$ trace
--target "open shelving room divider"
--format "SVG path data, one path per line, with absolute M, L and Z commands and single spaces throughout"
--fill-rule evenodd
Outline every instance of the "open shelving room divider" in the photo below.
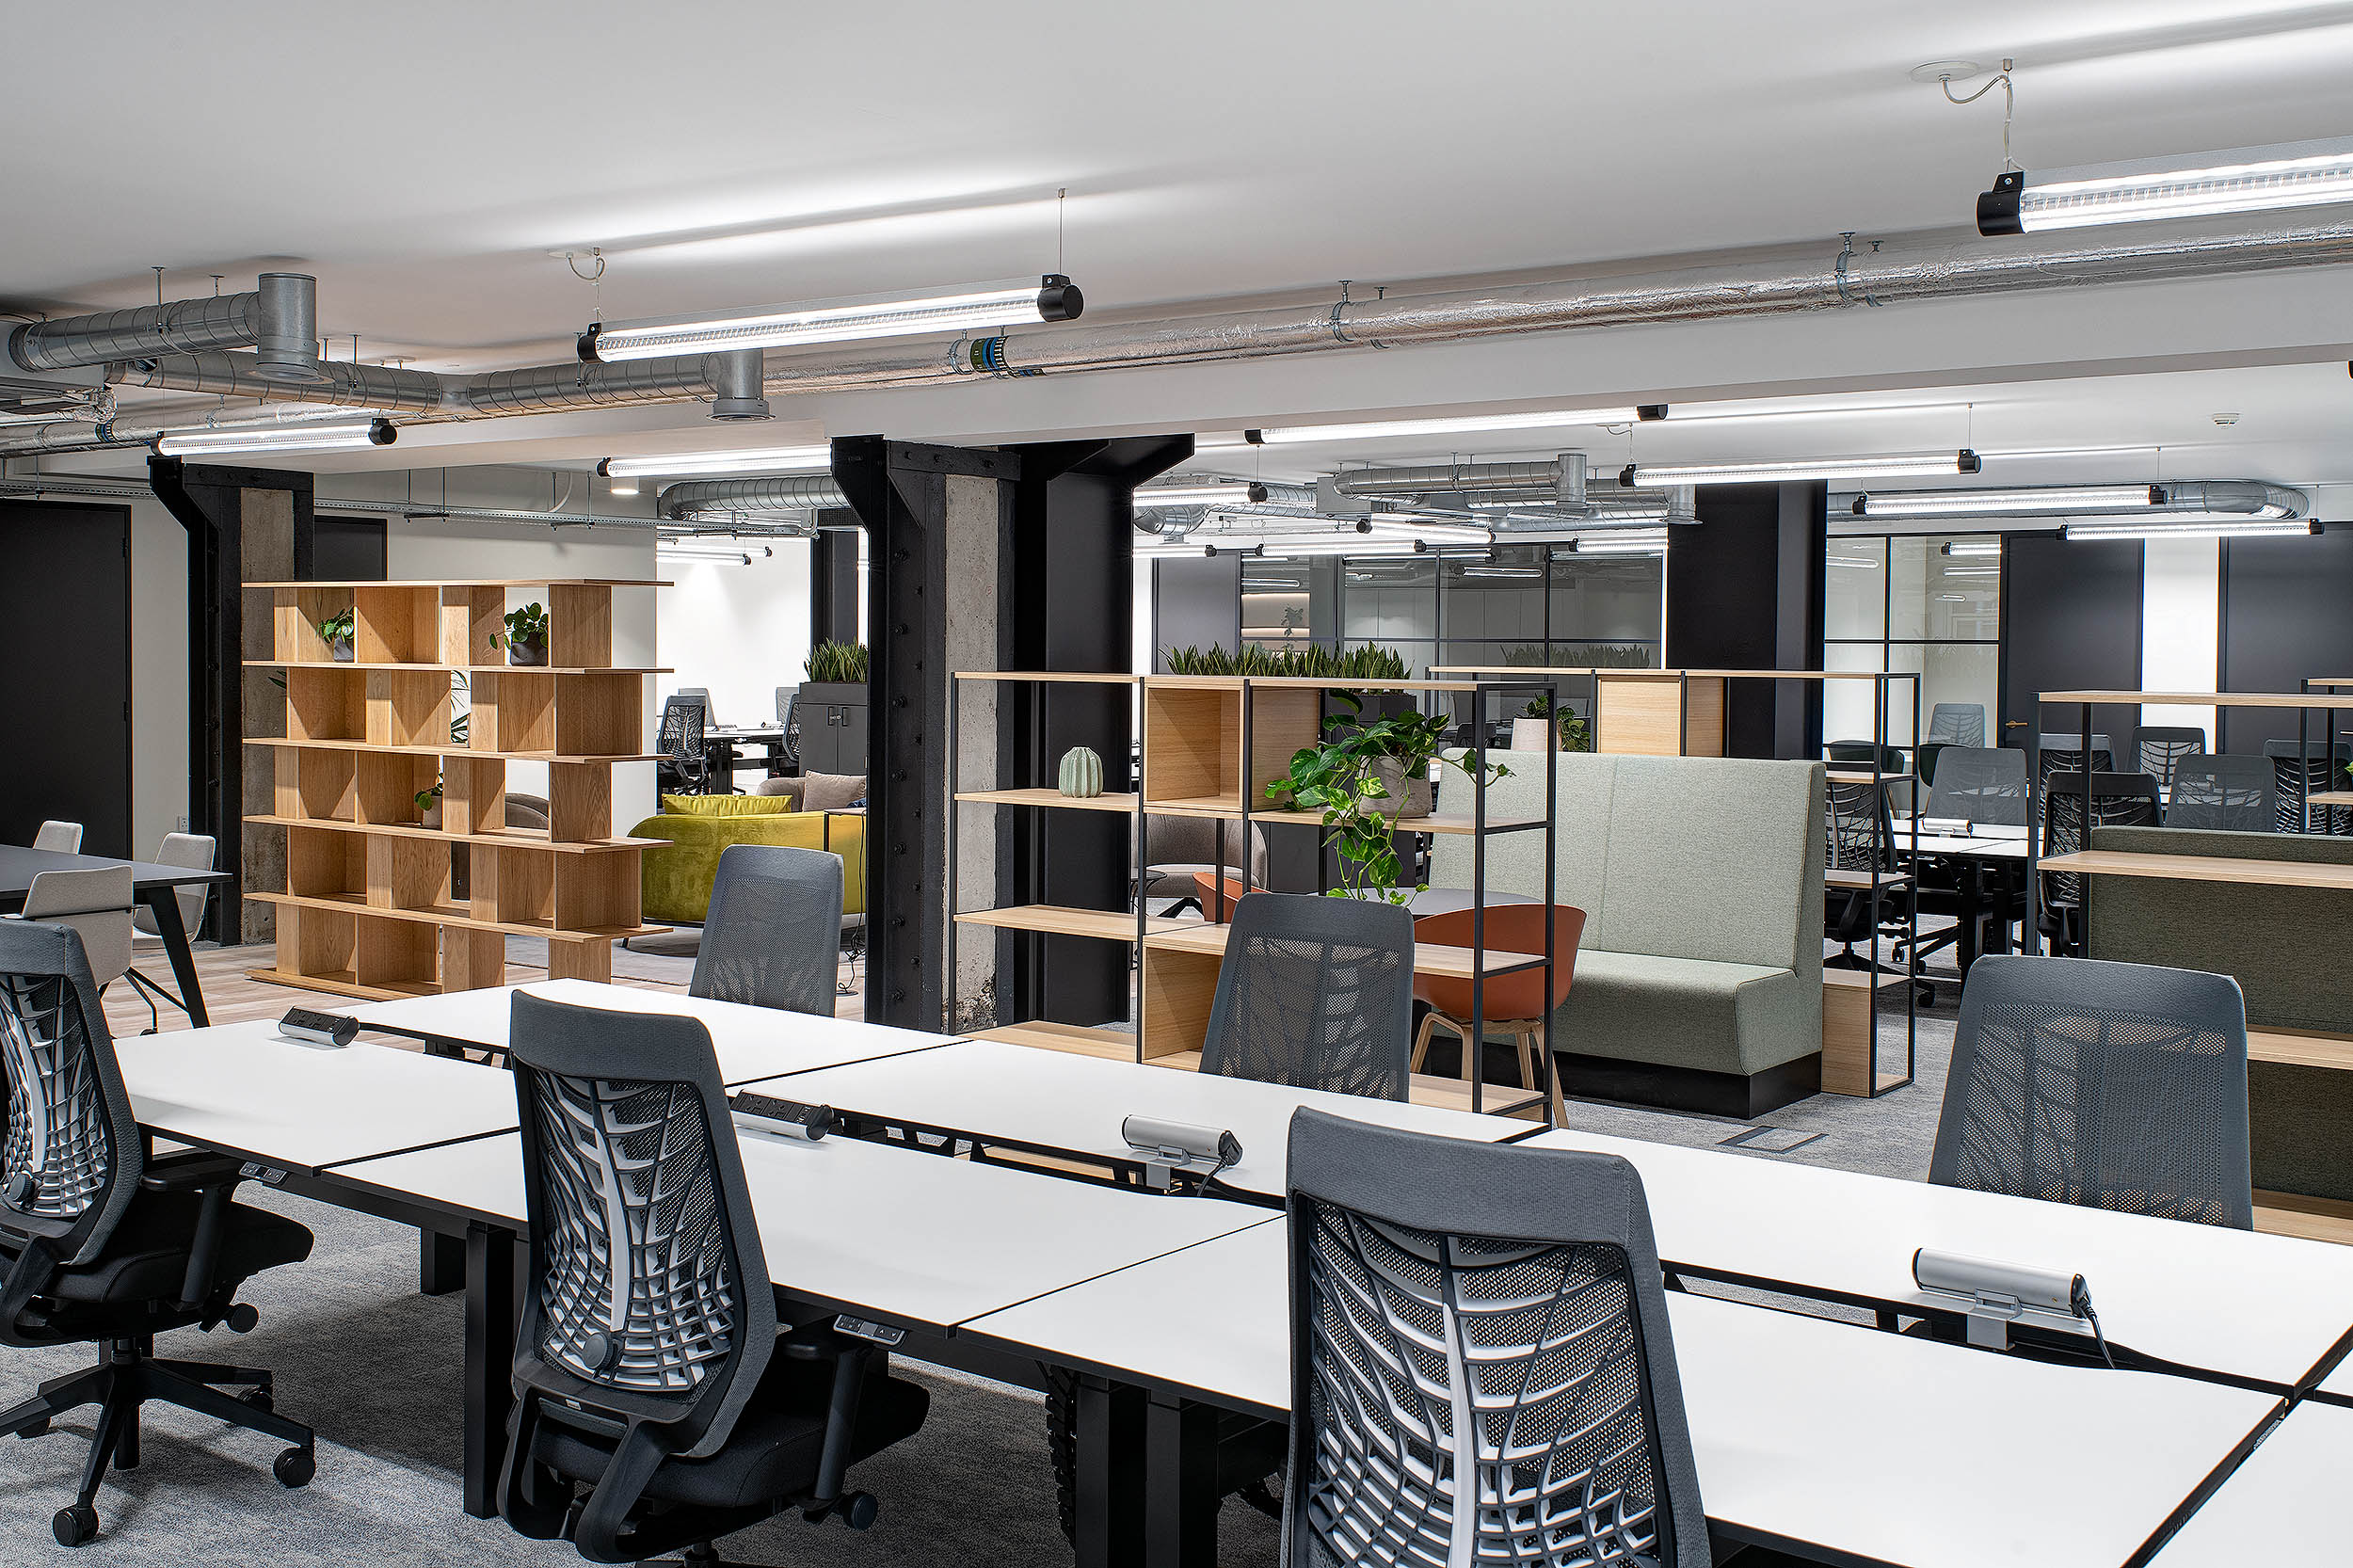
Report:
M 1129 1031 L 1050 1021 L 1001 1023 L 974 1036 L 1127 1061 L 1197 1065 L 1225 949 L 1227 926 L 1204 920 L 1150 916 L 1140 894 L 1149 856 L 1148 816 L 1200 817 L 1237 824 L 1237 843 L 1247 844 L 1253 821 L 1318 821 L 1321 813 L 1285 810 L 1267 802 L 1266 785 L 1288 776 L 1292 754 L 1319 741 L 1327 692 L 1470 694 L 1478 704 L 1553 692 L 1549 679 L 1465 681 L 963 671 L 951 683 L 949 756 L 958 756 L 954 733 L 967 682 L 1085 682 L 1139 689 L 1142 706 L 1140 790 L 1065 797 L 1054 787 L 951 788 L 955 801 L 1016 808 L 1121 812 L 1132 819 L 1129 886 L 1138 891 L 1132 911 L 1032 904 L 965 910 L 956 896 L 956 812 L 949 812 L 948 865 L 952 868 L 949 973 L 956 974 L 956 932 L 968 925 L 1129 943 L 1140 954 Z M 1495 834 L 1543 830 L 1547 904 L 1553 899 L 1555 791 L 1542 817 L 1500 818 L 1485 811 L 1485 787 L 1457 777 L 1449 788 L 1471 794 L 1471 808 L 1400 820 L 1399 832 L 1467 835 L 1475 838 L 1474 893 L 1483 900 L 1487 839 Z M 1484 1022 L 1482 981 L 1541 968 L 1550 984 L 1552 955 L 1515 961 L 1498 949 L 1481 965 L 1478 949 L 1417 943 L 1417 972 L 1475 982 L 1475 1036 Z M 1472 1050 L 1468 1107 L 1496 1111 L 1550 1108 L 1545 1085 L 1490 1096 Z M 1414 1096 L 1441 1102 L 1461 1096 L 1449 1080 L 1417 1079 Z M 1249 854 L 1236 855 L 1242 887 L 1250 888 Z M 1551 1044 L 1548 1010 L 1544 1058 L 1549 1071 Z
M 660 931 L 640 921 L 640 840 L 612 837 L 612 766 L 652 758 L 643 750 L 645 677 L 663 671 L 613 665 L 613 593 L 660 585 L 641 581 L 544 581 L 275 582 L 248 585 L 270 596 L 271 656 L 248 664 L 282 670 L 284 701 L 280 732 L 244 737 L 275 757 L 270 809 L 245 820 L 286 831 L 285 887 L 246 895 L 276 907 L 276 964 L 255 979 L 376 1000 L 502 984 L 506 936 L 546 937 L 551 977 L 610 980 L 614 940 Z M 509 588 L 545 589 L 549 619 L 547 664 L 519 665 L 491 639 L 502 631 Z M 516 760 L 548 764 L 549 829 L 506 825 L 506 764 Z M 348 610 L 354 615 L 353 658 L 339 661 L 316 627 Z M 467 678 L 472 705 L 465 740 L 452 738 L 454 675 Z M 440 825 L 426 827 L 417 796 L 441 784 Z M 466 896 L 456 896 L 459 848 L 466 863 Z

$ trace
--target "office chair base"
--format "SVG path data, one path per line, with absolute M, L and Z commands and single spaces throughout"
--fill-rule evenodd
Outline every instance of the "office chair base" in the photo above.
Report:
M 101 1407 L 76 1501 L 53 1517 L 53 1531 L 61 1545 L 79 1546 L 95 1538 L 100 1525 L 93 1504 L 107 1468 L 128 1472 L 141 1463 L 139 1419 L 143 1404 L 157 1400 L 292 1444 L 276 1457 L 272 1472 L 282 1486 L 305 1486 L 315 1475 L 315 1438 L 311 1429 L 273 1414 L 272 1375 L 264 1369 L 152 1357 L 149 1338 L 105 1343 L 97 1366 L 43 1384 L 34 1397 L 0 1415 L 0 1431 L 29 1438 L 50 1432 L 54 1418 L 88 1403 Z M 242 1398 L 222 1391 L 223 1385 L 249 1388 Z

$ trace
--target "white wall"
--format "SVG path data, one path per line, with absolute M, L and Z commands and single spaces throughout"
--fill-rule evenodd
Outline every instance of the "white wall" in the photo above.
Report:
M 182 828 L 189 809 L 186 535 L 183 525 L 152 496 L 132 498 L 132 731 L 131 851 L 142 856 L 152 853 L 166 833 Z
M 804 540 L 776 540 L 769 558 L 755 554 L 751 564 L 664 558 L 657 575 L 674 584 L 657 593 L 657 664 L 674 672 L 656 678 L 655 686 L 664 696 L 682 685 L 709 689 L 713 712 L 720 721 L 736 726 L 776 718 L 776 688 L 796 686 L 806 679 L 805 663 L 810 648 L 810 542 Z
M 2144 582 L 2141 689 L 2146 691 L 2209 692 L 2216 690 L 2218 663 L 2220 540 L 2210 539 L 2148 540 L 2144 561 Z M 2216 711 L 2212 706 L 2150 705 L 2142 710 L 2140 721 L 2143 726 L 2185 726 L 2204 728 L 2210 751 L 2216 744 Z

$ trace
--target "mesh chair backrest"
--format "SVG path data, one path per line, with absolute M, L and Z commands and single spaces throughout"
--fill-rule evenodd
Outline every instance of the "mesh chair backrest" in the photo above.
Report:
M 2095 772 L 2091 776 L 2093 826 L 2156 825 L 2160 814 L 2154 781 L 2144 775 L 2125 775 Z M 2085 848 L 2082 773 L 2053 774 L 2046 778 L 2041 854 L 2046 857 Z M 2073 872 L 2044 872 L 2045 903 L 2053 905 L 2080 904 L 2080 878 Z
M 673 696 L 664 701 L 657 740 L 657 752 L 663 756 L 700 760 L 705 742 L 706 705 L 700 700 Z
M 1885 784 L 1832 780 L 1827 783 L 1827 864 L 1830 869 L 1869 871 L 1877 863 L 1881 870 L 1891 869 L 1894 842 Z
M 2200 753 L 2178 760 L 2163 823 L 2169 827 L 2265 832 L 2278 831 L 2274 770 L 2268 759 L 2238 755 Z
M 2304 827 L 2305 794 L 2327 792 L 2343 787 L 2346 762 L 2353 758 L 2353 750 L 2341 743 L 2331 750 L 2316 740 L 2302 744 L 2293 741 L 2267 741 L 2264 749 L 2274 770 L 2277 832 L 2302 832 Z M 2353 826 L 2353 811 L 2344 808 L 2315 807 L 2311 808 L 2312 829 L 2320 833 L 2344 833 Z
M 166 835 L 153 859 L 156 864 L 208 871 L 214 868 L 217 844 L 212 836 L 172 832 Z M 200 883 L 181 887 L 174 891 L 184 930 L 192 937 L 200 923 L 210 892 L 209 885 Z M 153 936 L 158 930 L 152 911 L 142 905 L 133 912 L 135 928 Z
M 2024 751 L 1952 746 L 1940 753 L 1926 814 L 1934 817 L 1962 819 L 1975 824 L 2025 826 L 2026 823 L 2026 768 Z
M 0 1063 L 5 1064 L 8 1124 L 0 1149 L 0 1230 L 48 1238 L 67 1263 L 87 1262 L 104 1244 L 137 1189 L 143 1173 L 142 1145 L 78 933 L 64 925 L 22 920 L 0 921 Z
M 1985 736 L 1985 708 L 1979 703 L 1936 703 L 1932 709 L 1929 740 L 1964 747 L 1983 747 Z
M 1509 1149 L 1364 1125 L 1306 1109 L 1292 1121 L 1288 1169 L 1294 1384 L 1283 1560 L 1295 1568 L 1355 1563 L 1705 1568 L 1709 1549 L 1654 1240 L 1639 1176 L 1621 1158 L 1566 1150 Z
M 2042 732 L 2038 737 L 2038 776 L 2046 783 L 2055 772 L 2081 773 L 2084 769 L 2083 744 L 2080 732 L 2059 733 Z M 2114 769 L 2113 747 L 2109 735 L 2094 733 L 2093 739 L 2092 772 L 2110 772 Z
M 2137 770 L 2155 778 L 2161 789 L 2170 791 L 2178 763 L 2184 759 L 2205 752 L 2206 741 L 2203 729 L 2182 727 L 2143 727 L 2137 734 Z
M 546 1391 L 620 1419 L 648 1419 L 678 1425 L 682 1451 L 699 1458 L 722 1445 L 773 1353 L 776 1306 L 710 1034 L 696 1018 L 581 1008 L 516 993 L 509 1038 L 520 1118 L 532 1255 L 517 1371 Z
M 1200 1063 L 1202 1072 L 1395 1100 L 1407 1098 L 1414 953 L 1413 920 L 1406 908 L 1369 901 L 1255 892 L 1235 904 Z
M 1869 769 L 1874 752 L 1874 743 L 1866 741 L 1841 741 L 1827 743 L 1824 749 L 1827 760 L 1833 764 L 1855 764 L 1865 770 Z M 1884 774 L 1898 774 L 1904 771 L 1903 752 L 1894 745 L 1881 745 L 1877 747 L 1880 758 L 1880 771 Z
M 829 1016 L 834 1014 L 843 906 L 843 866 L 840 857 L 824 851 L 776 845 L 734 844 L 720 856 L 689 994 L 732 1002 Z
M 34 875 L 28 886 L 21 912 L 24 919 L 43 920 L 74 928 L 81 939 L 84 960 L 100 986 L 113 982 L 128 970 L 133 953 L 133 873 L 127 865 L 116 865 L 45 872 Z
M 2083 959 L 1997 955 L 1979 959 L 1965 989 L 1929 1175 L 1936 1184 L 2242 1228 L 2252 1226 L 2245 1014 L 2239 986 L 2226 975 Z

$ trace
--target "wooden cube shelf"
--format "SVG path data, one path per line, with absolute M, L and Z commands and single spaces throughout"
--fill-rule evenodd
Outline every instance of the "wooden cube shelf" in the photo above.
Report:
M 247 819 L 286 832 L 285 886 L 247 895 L 273 906 L 278 923 L 276 965 L 256 977 L 349 996 L 391 997 L 503 984 L 507 935 L 547 936 L 552 976 L 609 980 L 613 940 L 659 929 L 641 925 L 640 851 L 612 837 L 611 764 L 643 756 L 644 670 L 613 667 L 614 590 L 659 586 L 650 581 L 258 583 L 271 597 L 271 660 L 254 662 L 283 668 L 283 732 L 246 737 L 270 749 L 270 813 Z M 506 828 L 506 759 L 520 754 L 550 762 L 550 831 Z M 498 640 L 509 602 L 542 601 L 550 615 L 548 665 L 514 666 Z M 354 616 L 353 659 L 339 662 L 316 626 L 347 611 Z M 469 674 L 472 716 L 465 744 L 451 740 L 454 686 Z M 441 786 L 440 824 L 427 828 L 416 797 Z M 468 847 L 467 897 L 457 900 L 453 850 Z

